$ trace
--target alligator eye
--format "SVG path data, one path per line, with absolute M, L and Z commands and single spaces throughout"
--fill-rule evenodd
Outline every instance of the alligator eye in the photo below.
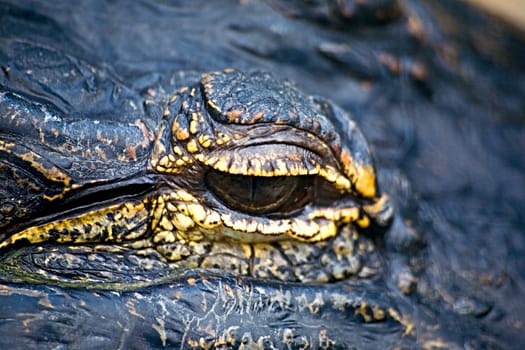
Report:
M 310 176 L 284 176 L 266 177 L 235 175 L 225 173 L 214 170 L 210 170 L 206 177 L 206 185 L 212 191 L 216 198 L 232 209 L 241 211 L 250 214 L 285 214 L 301 208 L 311 201 L 313 190 L 313 178 Z

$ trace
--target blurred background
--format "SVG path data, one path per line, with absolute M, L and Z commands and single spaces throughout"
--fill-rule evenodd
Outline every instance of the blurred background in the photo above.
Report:
M 525 31 L 525 0 L 463 0 L 476 5 L 494 14 L 495 15 L 503 18 L 510 23 L 518 27 L 523 31 Z

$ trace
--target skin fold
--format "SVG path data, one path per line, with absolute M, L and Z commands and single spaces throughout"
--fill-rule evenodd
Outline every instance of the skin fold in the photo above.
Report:
M 146 348 L 237 349 L 520 348 L 523 343 L 523 220 L 525 189 L 523 149 L 523 41 L 515 29 L 466 5 L 451 1 L 346 1 L 272 2 L 156 2 L 3 2 L 0 6 L 0 287 L 0 334 L 0 348 L 142 349 Z

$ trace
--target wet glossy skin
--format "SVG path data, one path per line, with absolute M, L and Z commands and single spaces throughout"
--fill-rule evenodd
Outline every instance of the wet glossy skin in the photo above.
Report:
M 169 346 L 192 348 L 329 348 L 487 348 L 512 348 L 522 343 L 523 244 L 520 240 L 523 202 L 522 105 L 520 43 L 495 23 L 456 4 L 383 1 L 300 4 L 265 3 L 115 3 L 1 5 L 1 77 L 3 118 L 1 175 L 9 181 L 0 190 L 2 241 L 1 279 L 0 330 L 12 336 L 0 339 L 1 347 L 141 348 Z M 276 183 L 268 182 L 267 157 L 253 163 L 245 159 L 270 153 L 294 161 L 299 149 L 324 155 L 319 149 L 332 149 L 332 158 L 313 157 L 315 173 L 296 181 L 279 177 L 280 166 L 273 166 Z M 355 217 L 353 210 L 373 203 L 384 191 L 396 205 L 394 223 L 385 233 L 363 229 L 377 220 L 378 207 Z M 274 80 L 252 85 L 253 94 L 228 100 L 223 91 L 246 79 L 235 75 L 255 69 L 272 72 Z M 338 122 L 347 112 L 361 126 L 378 165 L 372 175 L 361 165 L 352 170 L 349 164 L 369 164 L 367 148 L 348 146 L 358 138 Z M 180 244 L 181 232 L 193 241 L 215 211 L 220 218 L 219 228 L 236 221 L 236 230 L 206 236 L 199 244 Z M 266 120 L 272 132 L 281 120 L 281 140 L 294 140 L 292 148 L 260 142 L 245 148 L 252 139 L 264 140 L 264 129 L 241 123 Z M 267 111 L 291 111 L 299 105 L 309 112 L 319 110 L 330 120 L 316 128 L 285 112 L 274 118 Z M 330 218 L 340 230 L 313 230 L 309 222 Z M 296 218 L 316 210 L 317 214 L 292 227 L 280 221 L 282 215 Z M 248 96 L 286 96 L 277 105 Z M 297 83 L 297 92 L 289 85 L 279 85 L 283 76 Z M 62 225 L 65 240 L 48 234 Z M 94 219 L 104 223 L 94 230 L 83 227 Z M 199 137 L 214 122 L 223 134 L 208 132 Z M 274 200 L 258 195 L 273 187 Z M 350 150 L 345 158 L 337 148 L 339 142 Z M 206 75 L 233 66 L 237 71 Z M 300 188 L 316 188 L 302 198 Z M 324 200 L 310 195 L 321 188 Z M 279 109 L 293 98 L 303 101 Z M 189 172 L 188 183 L 176 182 Z M 223 220 L 223 213 L 237 213 L 227 220 Z M 78 223 L 81 233 L 70 230 Z
M 85 139 L 97 139 L 71 152 L 75 130 L 60 116 L 52 114 L 37 104 L 30 105 L 30 109 L 44 114 L 42 121 L 26 113 L 27 107 L 14 104 L 16 95 L 5 93 L 3 122 L 10 133 L 4 134 L 0 151 L 5 165 L 4 182 L 15 186 L 3 188 L 7 194 L 22 195 L 27 187 L 38 190 L 40 183 L 31 180 L 21 181 L 16 174 L 23 171 L 57 184 L 54 197 L 44 193 L 35 197 L 41 204 L 36 209 L 19 206 L 19 212 L 34 210 L 31 214 L 3 222 L 6 239 L 0 243 L 0 249 L 7 251 L 22 244 L 57 243 L 71 245 L 102 243 L 129 250 L 129 254 L 142 255 L 150 249 L 158 252 L 158 260 L 166 265 L 166 272 L 201 268 L 220 273 L 231 272 L 239 275 L 288 281 L 319 282 L 337 281 L 360 274 L 373 275 L 379 267 L 373 242 L 360 236 L 354 228 L 340 231 L 342 224 L 365 228 L 371 226 L 384 227 L 391 221 L 393 210 L 386 195 L 379 195 L 376 186 L 375 172 L 365 139 L 353 121 L 340 108 L 325 100 L 306 96 L 289 83 L 278 81 L 268 73 L 256 72 L 246 74 L 229 69 L 203 75 L 199 83 L 184 87 L 158 101 L 164 111 L 153 141 L 150 136 L 155 133 L 143 127 L 137 141 L 129 142 L 138 125 L 147 125 L 138 119 L 125 130 L 125 125 L 110 134 L 96 118 L 85 132 Z M 96 167 L 87 181 L 80 175 L 76 180 L 67 171 L 92 158 L 94 154 L 102 160 L 117 162 L 122 166 L 137 160 L 137 151 L 150 149 L 150 160 L 127 179 L 105 177 L 104 171 L 96 179 Z M 37 211 L 56 204 L 66 210 L 42 215 Z M 60 167 L 61 158 L 55 155 L 68 153 L 71 166 Z M 121 269 L 118 261 L 103 267 L 109 271 Z M 124 154 L 118 154 L 122 137 L 126 139 Z M 78 276 L 79 282 L 88 283 L 91 276 Z M 68 260 L 50 252 L 49 259 Z M 135 192 L 139 185 L 150 190 L 140 193 Z M 16 143 L 18 136 L 26 141 L 22 146 Z M 32 134 L 39 135 L 39 139 L 30 139 Z M 99 144 L 106 145 L 107 150 L 100 149 Z M 54 191 L 49 185 L 44 191 Z M 334 124 L 342 127 L 336 132 Z

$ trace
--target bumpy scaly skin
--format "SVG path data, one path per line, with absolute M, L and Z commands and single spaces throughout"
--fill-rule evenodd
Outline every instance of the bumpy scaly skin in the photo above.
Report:
M 381 267 L 372 241 L 356 232 L 355 225 L 366 228 L 372 223 L 385 227 L 393 213 L 386 196 L 377 191 L 374 168 L 365 140 L 353 121 L 340 109 L 328 101 L 305 95 L 288 82 L 279 82 L 267 73 L 256 72 L 247 74 L 232 70 L 204 74 L 199 84 L 183 88 L 163 102 L 163 116 L 145 172 L 154 179 L 155 187 L 137 198 L 97 205 L 61 216 L 41 219 L 39 223 L 13 233 L 0 244 L 0 250 L 22 242 L 38 244 L 50 241 L 68 244 L 107 243 L 142 252 L 154 250 L 159 253 L 156 258 L 167 263 L 167 268 L 183 270 L 201 268 L 286 281 L 308 281 L 323 282 L 340 280 L 353 276 L 371 276 Z M 256 181 L 289 178 L 283 181 L 300 181 L 294 193 L 285 188 L 283 202 L 269 212 L 245 212 L 234 207 L 243 203 L 224 203 L 216 191 L 229 192 L 252 191 L 252 196 L 268 196 L 264 189 L 248 188 L 221 188 L 231 175 L 240 181 Z M 27 161 L 50 181 L 61 182 L 62 192 L 43 198 L 51 203 L 58 202 L 71 193 L 80 193 L 106 179 L 99 179 L 84 183 L 74 183 L 65 172 L 53 164 L 54 160 L 19 151 L 16 144 L 1 141 L 0 150 L 9 156 Z M 206 178 L 211 171 L 215 174 L 211 181 Z M 147 129 L 143 134 L 145 140 L 150 133 Z M 332 197 L 327 197 L 323 191 L 329 191 Z
M 500 24 L 454 1 L 357 0 L 176 2 L 143 1 L 25 2 L 5 0 L 0 3 L 0 239 L 0 335 L 0 348 L 142 349 L 146 348 L 287 349 L 524 348 L 521 292 L 523 252 L 520 230 L 523 204 L 521 146 L 523 108 L 521 43 Z M 329 103 L 297 93 L 290 84 L 265 82 L 264 75 L 243 77 L 233 72 L 210 74 L 199 84 L 201 72 L 227 67 L 267 69 L 297 81 L 299 85 L 333 99 L 357 115 L 372 141 L 382 166 L 380 181 L 398 206 L 398 215 L 384 238 L 357 231 L 357 226 L 380 221 L 383 201 L 368 197 L 356 181 L 376 177 L 350 175 L 367 167 L 347 168 L 336 143 L 347 147 L 353 160 L 361 160 L 367 148 L 353 147 L 348 121 L 340 122 L 340 111 Z M 299 171 L 290 155 L 302 147 L 315 155 L 304 166 L 319 173 L 313 175 L 265 177 L 263 163 L 243 163 L 251 148 L 258 155 L 273 154 L 287 159 L 287 171 Z M 302 239 L 280 219 L 338 224 L 339 234 L 316 242 L 320 236 L 312 229 Z M 293 119 L 286 111 L 325 116 L 339 134 L 339 141 L 330 138 L 330 125 L 315 127 Z M 358 208 L 361 220 L 343 223 L 332 208 Z M 262 142 L 264 128 L 282 138 L 279 143 L 247 144 L 246 131 Z M 221 225 L 204 231 L 201 212 L 220 215 Z M 214 152 L 223 172 L 202 163 Z M 257 171 L 257 181 L 243 181 L 247 176 L 230 174 Z M 251 232 L 247 217 L 268 234 Z M 316 188 L 299 201 L 301 185 Z M 192 124 L 210 138 L 192 135 Z M 176 222 L 189 228 L 174 235 Z M 277 195 L 264 197 L 274 182 Z M 243 125 L 260 117 L 269 122 Z M 318 210 L 318 218 L 300 216 Z M 335 283 L 290 283 L 329 280 Z M 195 107 L 196 115 L 180 113 Z M 234 221 L 238 228 L 222 230 Z M 412 180 L 420 196 L 410 190 Z M 319 200 L 314 193 L 330 194 Z

